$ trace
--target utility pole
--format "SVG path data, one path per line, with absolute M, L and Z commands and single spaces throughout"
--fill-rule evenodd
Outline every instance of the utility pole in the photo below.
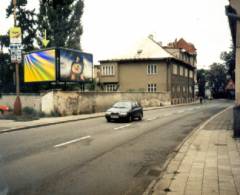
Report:
M 14 114 L 19 115 L 21 115 L 21 109 L 22 111 L 21 106 L 20 93 L 20 89 L 19 74 L 19 64 L 17 60 L 16 59 L 15 65 L 16 87 L 16 99 L 14 105 Z M 13 0 L 14 12 L 14 27 L 16 27 L 16 0 Z

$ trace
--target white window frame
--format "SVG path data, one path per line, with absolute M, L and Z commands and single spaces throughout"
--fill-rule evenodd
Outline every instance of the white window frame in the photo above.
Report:
M 193 78 L 193 71 L 191 69 L 189 72 L 189 78 Z
M 180 76 L 183 76 L 184 72 L 184 69 L 181 65 L 180 67 Z
M 112 65 L 104 65 L 102 66 L 101 75 L 106 76 L 113 76 L 114 74 L 114 66 Z
M 157 87 L 156 83 L 150 83 L 152 84 L 148 84 L 148 92 L 156 92 L 157 91 Z
M 147 74 L 149 75 L 153 75 L 158 74 L 157 65 L 155 64 L 151 64 L 147 65 Z
M 115 84 L 106 84 L 105 87 L 105 91 L 108 92 L 112 92 L 117 91 L 117 85 Z
M 178 65 L 174 64 L 173 65 L 173 73 L 174 75 L 178 75 Z
M 188 69 L 186 67 L 184 73 L 185 77 L 188 77 Z

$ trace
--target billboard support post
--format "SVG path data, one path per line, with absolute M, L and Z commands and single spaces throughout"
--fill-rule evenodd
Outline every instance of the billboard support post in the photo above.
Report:
M 22 111 L 21 101 L 20 96 L 20 89 L 19 74 L 19 65 L 16 59 L 15 66 L 16 82 L 16 99 L 14 103 L 14 114 L 17 115 L 21 115 Z M 16 0 L 13 0 L 14 12 L 14 27 L 16 27 Z

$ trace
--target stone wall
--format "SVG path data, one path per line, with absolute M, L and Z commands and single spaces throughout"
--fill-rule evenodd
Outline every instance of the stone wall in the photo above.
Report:
M 49 114 L 56 113 L 62 116 L 69 115 L 75 115 L 79 114 L 88 113 L 100 112 L 104 111 L 116 102 L 122 100 L 131 100 L 139 102 L 143 107 L 151 107 L 169 105 L 171 104 L 170 95 L 167 93 L 163 93 L 131 92 L 81 92 L 51 91 L 40 95 L 28 94 L 20 95 L 22 104 L 22 108 L 27 107 L 31 107 L 37 111 L 42 112 Z M 0 105 L 2 104 L 7 105 L 11 108 L 13 108 L 14 102 L 17 96 L 13 95 L 3 95 L 0 99 Z
M 129 93 L 125 92 L 111 92 L 113 93 L 105 92 L 67 92 L 62 92 L 58 91 L 53 93 L 54 101 L 54 111 L 59 113 L 61 115 L 71 115 L 85 113 L 101 112 L 104 111 L 117 101 L 122 100 L 133 100 L 138 102 L 144 107 L 150 107 L 167 105 L 171 105 L 170 96 L 168 93 L 155 93 L 133 92 Z
M 21 104 L 22 104 L 22 108 L 26 107 L 30 107 L 36 110 L 37 111 L 41 111 L 41 96 L 38 94 L 20 94 Z M 6 105 L 13 109 L 14 104 L 16 97 L 16 95 L 14 94 L 2 94 L 0 97 L 0 105 Z

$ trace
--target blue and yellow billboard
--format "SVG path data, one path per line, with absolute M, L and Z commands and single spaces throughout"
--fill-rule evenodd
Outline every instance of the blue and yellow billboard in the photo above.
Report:
M 56 54 L 55 49 L 49 49 L 51 50 L 39 51 L 27 54 L 24 57 L 24 82 L 40 82 L 55 81 L 56 79 Z

